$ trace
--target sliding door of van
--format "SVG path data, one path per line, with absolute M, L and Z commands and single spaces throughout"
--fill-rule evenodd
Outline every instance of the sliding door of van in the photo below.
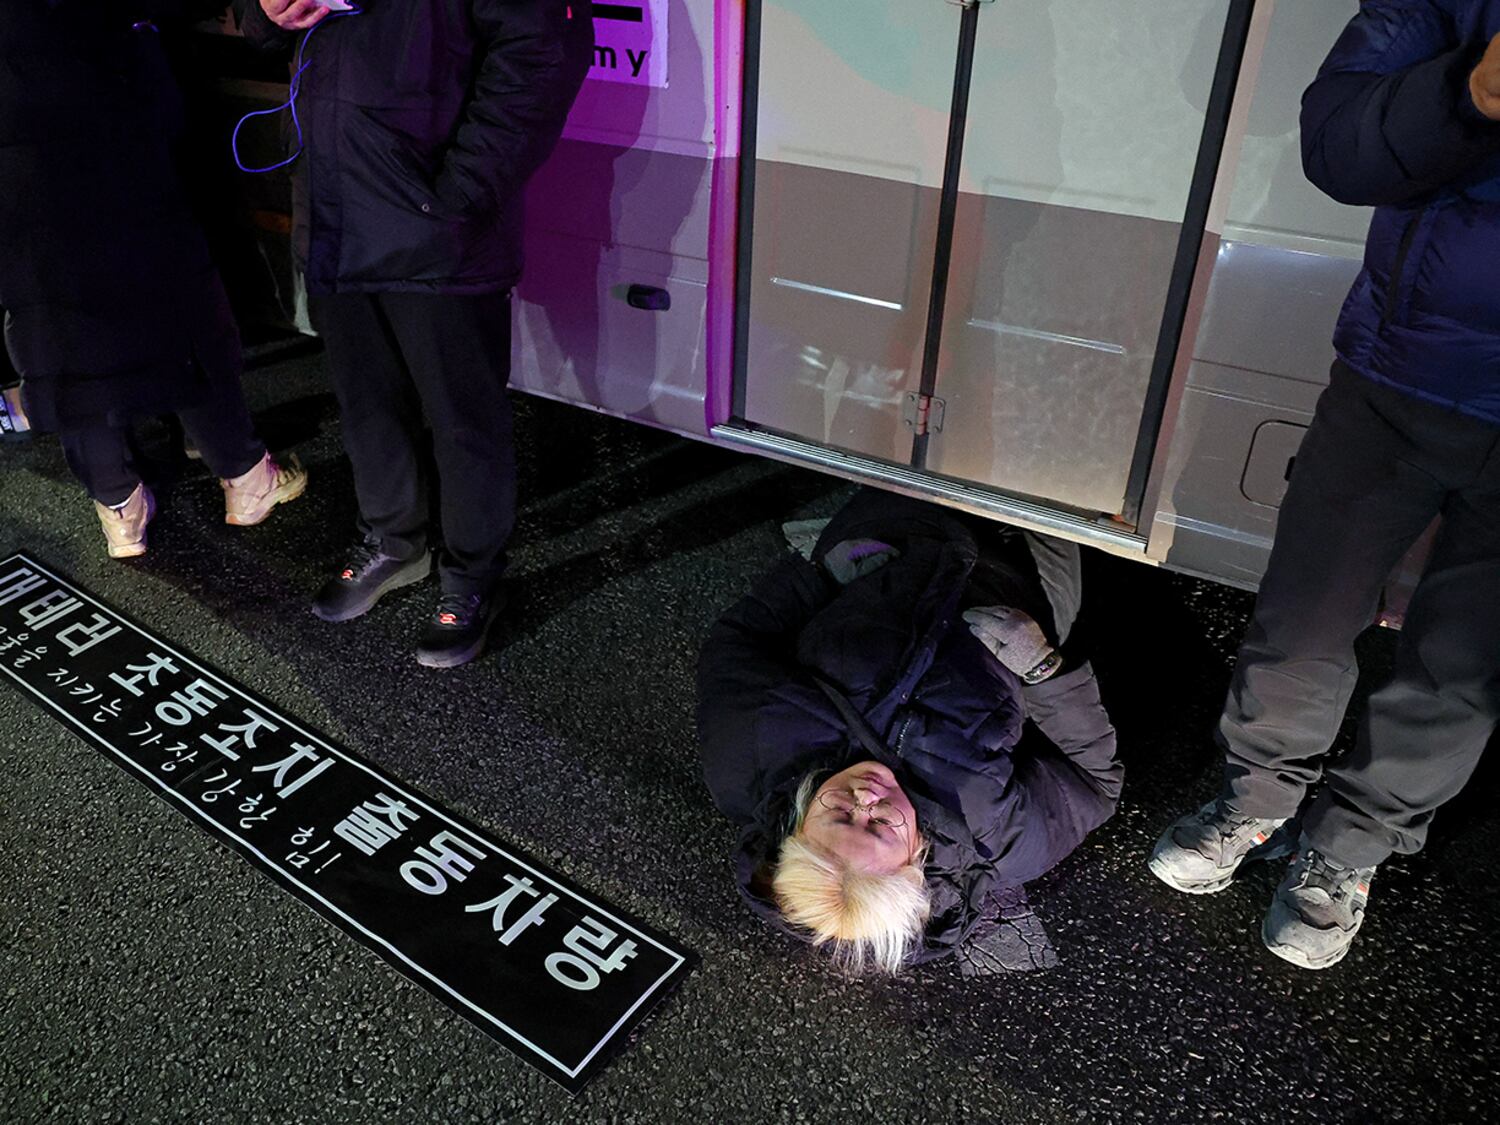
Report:
M 974 488 L 1091 523 L 1134 528 L 1199 259 L 1255 0 L 862 0 L 762 0 L 759 62 L 748 88 L 759 129 L 753 172 L 736 417 L 741 428 L 900 465 L 902 487 Z
M 936 396 L 944 403 L 944 429 L 931 437 L 925 467 L 930 471 L 1099 513 L 1123 513 L 1175 271 L 1230 6 L 1229 0 L 994 0 L 979 19 Z M 1200 232 L 1191 232 L 1193 257 Z
M 905 463 L 912 440 L 901 419 L 905 395 L 918 387 L 932 275 L 933 256 L 962 9 L 941 0 L 761 0 L 759 12 L 759 66 L 746 90 L 755 100 L 754 194 L 748 320 L 742 333 L 745 362 L 736 389 L 736 414 L 750 423 L 837 449 Z

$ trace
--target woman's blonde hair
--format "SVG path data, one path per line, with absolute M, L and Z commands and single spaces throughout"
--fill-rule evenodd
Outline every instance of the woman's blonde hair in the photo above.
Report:
M 901 968 L 920 941 L 931 908 L 923 872 L 926 847 L 920 842 L 915 855 L 898 871 L 887 874 L 864 873 L 809 843 L 800 833 L 820 779 L 811 773 L 801 781 L 794 799 L 788 835 L 783 839 L 772 880 L 773 897 L 786 922 L 810 932 L 815 946 L 829 945 L 837 966 L 854 976 L 871 969 L 893 974 Z

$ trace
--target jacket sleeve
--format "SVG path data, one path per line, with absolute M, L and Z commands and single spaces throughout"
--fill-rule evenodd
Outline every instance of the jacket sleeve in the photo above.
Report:
M 1301 121 L 1304 169 L 1310 181 L 1336 200 L 1354 205 L 1390 205 L 1420 198 L 1459 178 L 1482 159 L 1500 150 L 1500 125 L 1489 121 L 1474 106 L 1467 80 L 1485 50 L 1482 42 L 1463 43 L 1452 17 L 1436 0 L 1365 0 L 1303 97 Z
M 1123 766 L 1116 758 L 1116 732 L 1100 698 L 1097 680 L 1090 665 L 1086 664 L 1039 684 L 1024 687 L 1023 692 L 1029 718 L 1082 776 L 1091 788 L 1109 807 L 1100 821 L 1108 816 L 1119 797 L 1123 781 Z
M 794 555 L 781 562 L 714 625 L 700 655 L 697 673 L 697 724 L 706 782 L 719 809 L 741 823 L 749 820 L 765 786 L 775 784 L 775 761 L 796 759 L 817 738 L 836 739 L 837 727 L 826 719 L 828 704 L 823 694 L 797 672 L 796 639 L 803 626 L 834 596 L 833 583 L 814 564 Z
M 233 0 L 232 7 L 236 22 L 246 40 L 259 49 L 270 51 L 291 49 L 295 44 L 299 33 L 282 30 L 266 16 L 258 0 Z
M 986 842 L 997 878 L 1002 885 L 1020 885 L 1035 879 L 1069 855 L 1116 810 L 1124 770 L 1115 757 L 1116 733 L 1103 707 L 1092 669 L 1086 664 L 1050 680 L 1022 689 L 1029 717 L 1050 744 L 1012 757 L 1014 771 Z
M 473 17 L 485 49 L 468 106 L 435 185 L 440 198 L 468 215 L 491 211 L 498 200 L 513 197 L 552 151 L 593 58 L 592 0 L 473 0 Z

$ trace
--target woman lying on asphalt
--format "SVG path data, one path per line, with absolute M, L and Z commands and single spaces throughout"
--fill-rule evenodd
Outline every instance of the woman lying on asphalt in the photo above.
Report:
M 832 519 L 808 561 L 796 555 L 782 562 L 716 624 L 700 658 L 698 724 L 707 783 L 718 807 L 742 828 L 735 868 L 740 891 L 758 914 L 789 933 L 830 949 L 844 969 L 893 971 L 959 951 L 983 920 L 992 895 L 1035 879 L 1066 856 L 1115 809 L 1122 779 L 1113 732 L 1090 667 L 1059 651 L 1076 615 L 1079 588 L 1077 548 L 883 493 L 864 490 Z M 1047 738 L 1020 737 L 1029 717 Z

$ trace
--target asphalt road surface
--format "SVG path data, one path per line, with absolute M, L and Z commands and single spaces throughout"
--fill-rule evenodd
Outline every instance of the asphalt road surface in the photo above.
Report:
M 132 564 L 108 561 L 93 511 L 50 440 L 0 448 L 0 554 L 23 548 L 306 722 L 698 951 L 703 964 L 643 1025 L 630 1045 L 576 1100 L 308 910 L 6 684 L 0 684 L 0 1121 L 478 1122 L 483 1121 L 864 1121 L 1431 1122 L 1496 1120 L 1500 1033 L 1494 978 L 1499 910 L 1492 860 L 1500 844 L 1493 759 L 1436 825 L 1427 851 L 1381 868 L 1364 929 L 1344 964 L 1316 975 L 1282 964 L 1259 945 L 1258 924 L 1280 872 L 1254 869 L 1221 896 L 1187 899 L 1156 883 L 1143 862 L 1162 825 L 1215 791 L 1218 767 L 1209 737 L 1251 599 L 1238 591 L 1091 555 L 1087 615 L 1129 777 L 1120 813 L 1030 893 L 1060 963 L 1052 969 L 969 980 L 942 964 L 891 982 L 848 982 L 741 908 L 726 871 L 734 833 L 713 811 L 699 778 L 692 726 L 694 655 L 712 619 L 784 550 L 783 522 L 829 515 L 848 492 L 839 482 L 561 406 L 518 397 L 523 504 L 509 581 L 512 606 L 488 658 L 450 673 L 418 668 L 410 651 L 435 595 L 431 585 L 400 592 L 357 623 L 330 627 L 308 613 L 307 598 L 348 545 L 355 505 L 331 400 L 316 356 L 282 362 L 246 377 L 263 431 L 277 448 L 295 448 L 312 474 L 308 494 L 257 529 L 226 528 L 219 488 L 197 464 L 171 464 L 166 429 L 148 425 L 141 440 L 163 480 L 149 556 Z M 1393 636 L 1375 631 L 1360 646 L 1366 685 L 1389 665 Z

